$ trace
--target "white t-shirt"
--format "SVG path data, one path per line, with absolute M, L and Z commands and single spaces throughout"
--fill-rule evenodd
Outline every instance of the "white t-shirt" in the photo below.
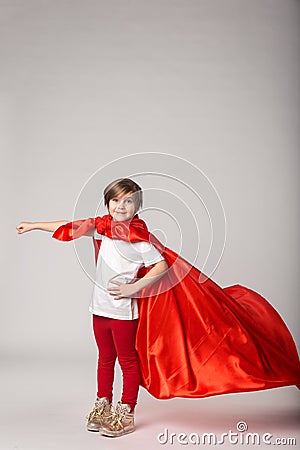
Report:
M 114 296 L 107 292 L 107 287 L 115 287 L 118 285 L 108 282 L 112 278 L 123 283 L 127 283 L 135 278 L 138 271 L 141 266 L 147 267 L 164 259 L 157 249 L 151 243 L 144 241 L 134 242 L 134 243 L 121 240 L 112 239 L 100 234 L 95 231 L 94 236 L 97 239 L 102 239 L 97 261 L 95 284 L 90 304 L 89 310 L 92 314 L 123 320 L 132 320 L 139 317 L 137 299 L 125 297 L 118 300 L 114 300 Z

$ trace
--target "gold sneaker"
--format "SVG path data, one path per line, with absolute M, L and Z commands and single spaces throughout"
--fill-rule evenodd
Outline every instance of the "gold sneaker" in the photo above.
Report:
M 97 397 L 94 408 L 93 409 L 86 417 L 88 419 L 87 428 L 88 431 L 93 431 L 98 432 L 101 426 L 105 423 L 107 419 L 111 418 L 112 413 L 111 410 L 111 401 L 110 403 L 107 397 L 100 397 L 102 398 Z
M 113 412 L 111 418 L 107 420 L 105 424 L 103 424 L 99 431 L 103 436 L 116 437 L 122 436 L 129 433 L 133 432 L 135 430 L 134 421 L 134 411 L 131 411 L 130 405 L 118 402 L 116 407 L 115 407 Z

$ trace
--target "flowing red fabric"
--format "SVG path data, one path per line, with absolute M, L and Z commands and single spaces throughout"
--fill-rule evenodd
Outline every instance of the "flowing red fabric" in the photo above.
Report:
M 144 240 L 152 243 L 164 257 L 169 267 L 168 271 L 158 280 L 139 292 L 139 311 L 140 317 L 136 340 L 142 375 L 141 385 L 155 397 L 161 399 L 180 397 L 196 398 L 228 393 L 269 389 L 282 386 L 295 385 L 300 389 L 300 365 L 296 346 L 286 325 L 275 309 L 258 293 L 244 286 L 235 285 L 222 288 L 179 255 L 162 244 L 148 229 L 146 223 L 136 214 L 131 220 L 120 222 L 113 221 L 111 215 L 107 215 L 70 222 L 58 228 L 51 237 L 64 241 L 78 238 L 94 228 L 101 234 L 113 239 L 120 239 L 131 242 Z M 101 243 L 93 237 L 96 262 Z M 143 277 L 151 268 L 142 266 L 138 272 L 137 277 Z

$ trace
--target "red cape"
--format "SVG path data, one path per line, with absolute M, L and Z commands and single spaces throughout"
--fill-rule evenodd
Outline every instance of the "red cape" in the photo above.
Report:
M 164 276 L 139 292 L 139 323 L 136 340 L 142 375 L 142 384 L 155 398 L 164 399 L 182 397 L 196 398 L 228 393 L 269 389 L 282 386 L 295 385 L 300 389 L 300 367 L 298 353 L 292 337 L 286 325 L 275 309 L 258 293 L 244 286 L 235 285 L 222 288 L 179 255 L 162 244 L 153 234 L 148 231 L 146 223 L 136 215 L 130 221 L 114 222 L 110 215 L 70 222 L 58 228 L 51 237 L 64 241 L 78 238 L 91 229 L 96 227 L 98 233 L 114 239 L 121 239 L 132 242 L 143 240 L 150 242 L 159 250 L 170 268 Z M 96 262 L 101 243 L 93 237 Z M 142 266 L 138 272 L 138 278 L 143 277 L 151 268 Z

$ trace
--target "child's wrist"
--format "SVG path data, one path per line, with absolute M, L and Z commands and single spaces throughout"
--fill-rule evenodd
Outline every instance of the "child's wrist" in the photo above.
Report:
M 31 230 L 37 230 L 42 229 L 42 225 L 41 227 L 42 224 L 39 222 L 29 222 L 30 231 Z
M 149 284 L 150 284 L 148 280 L 143 278 L 141 278 L 138 280 L 133 284 L 135 292 L 133 293 L 135 294 L 142 290 L 144 288 Z
M 134 289 L 134 293 L 132 294 L 135 294 L 141 290 L 142 288 L 141 283 L 141 279 L 139 280 L 134 282 L 132 285 Z

